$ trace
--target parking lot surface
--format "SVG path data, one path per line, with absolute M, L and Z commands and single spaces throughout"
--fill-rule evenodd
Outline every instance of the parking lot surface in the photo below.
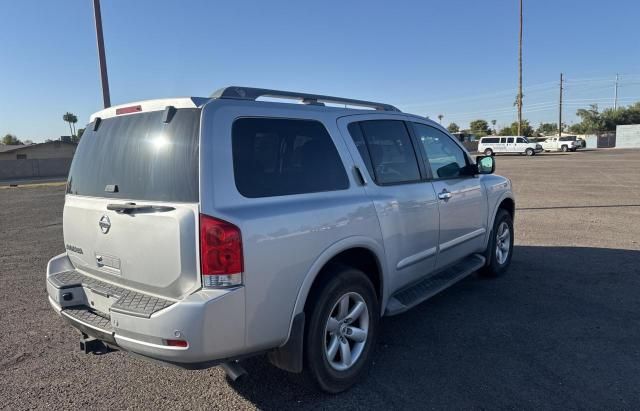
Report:
M 52 311 L 47 301 L 44 274 L 48 258 L 63 252 L 62 221 L 64 186 L 47 186 L 0 189 L 0 408 L 15 409 L 38 408 L 170 408 L 211 409 L 252 408 L 277 409 L 300 408 L 383 409 L 502 408 L 535 409 L 639 409 L 640 397 L 640 151 L 604 150 L 572 153 L 544 154 L 532 157 L 498 156 L 496 172 L 512 179 L 517 199 L 516 246 L 510 271 L 499 279 L 485 280 L 474 275 L 403 315 L 383 319 L 373 367 L 365 380 L 350 391 L 335 397 L 323 394 L 297 376 L 280 371 L 260 357 L 242 362 L 249 373 L 246 379 L 231 383 L 219 367 L 201 371 L 189 371 L 161 366 L 118 352 L 101 355 L 85 355 L 78 350 L 79 335 Z

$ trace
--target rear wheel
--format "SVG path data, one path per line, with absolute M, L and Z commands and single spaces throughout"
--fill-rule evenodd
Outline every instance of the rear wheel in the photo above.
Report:
M 528 148 L 525 150 L 525 154 L 528 156 L 533 156 L 535 153 L 533 149 L 532 148 Z
M 484 155 L 487 156 L 493 156 L 493 152 L 492 149 L 488 148 L 484 150 Z
M 379 305 L 373 285 L 367 276 L 361 271 L 348 267 L 335 267 L 328 277 L 329 281 L 324 282 L 312 297 L 306 334 L 305 351 L 306 371 L 322 390 L 331 393 L 337 393 L 348 389 L 360 379 L 369 366 L 378 331 L 379 313 Z
M 494 277 L 501 275 L 506 271 L 510 264 L 513 252 L 514 237 L 513 220 L 510 213 L 503 209 L 499 209 L 495 219 L 488 246 L 485 256 L 487 259 L 486 265 L 480 271 L 481 276 Z

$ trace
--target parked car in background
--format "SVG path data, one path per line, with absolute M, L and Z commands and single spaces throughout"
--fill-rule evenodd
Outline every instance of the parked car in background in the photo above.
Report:
M 582 143 L 578 141 L 577 136 L 563 136 L 559 137 L 551 137 L 542 142 L 542 146 L 545 151 L 560 151 L 565 152 L 570 151 L 575 152 L 578 148 L 582 148 Z M 586 141 L 585 144 L 586 147 Z
M 195 97 L 144 101 L 107 108 L 92 115 L 74 158 L 68 180 L 62 225 L 66 252 L 49 260 L 45 277 L 51 307 L 80 332 L 85 351 L 102 344 L 189 369 L 223 365 L 232 379 L 242 371 L 235 360 L 267 352 L 272 364 L 291 372 L 305 372 L 324 390 L 335 394 L 350 387 L 365 373 L 372 360 L 381 317 L 403 313 L 476 271 L 487 276 L 498 276 L 508 269 L 513 251 L 515 204 L 510 179 L 493 174 L 496 160 L 488 155 L 473 159 L 461 144 L 438 124 L 423 117 L 406 114 L 387 104 L 310 94 L 229 86 L 206 98 Z M 265 96 L 305 102 L 301 104 L 257 100 Z M 370 109 L 360 109 L 324 106 L 329 102 Z
M 488 156 L 500 153 L 501 154 L 523 154 L 528 156 L 532 156 L 542 151 L 542 145 L 529 141 L 525 136 L 487 136 L 480 139 L 478 146 L 478 152 L 481 152 Z

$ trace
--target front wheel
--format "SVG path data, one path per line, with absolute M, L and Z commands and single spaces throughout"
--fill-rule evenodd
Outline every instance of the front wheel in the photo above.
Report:
M 561 151 L 563 152 L 567 152 L 568 150 L 568 146 L 564 145 L 561 147 Z
M 529 148 L 528 148 L 525 150 L 525 154 L 528 156 L 533 156 L 535 153 L 533 149 Z
M 334 267 L 328 281 L 323 284 L 314 292 L 309 310 L 309 322 L 306 328 L 305 357 L 307 371 L 321 389 L 330 393 L 339 393 L 351 387 L 360 379 L 370 364 L 378 331 L 379 315 L 379 305 L 375 290 L 370 280 L 362 271 L 348 267 Z
M 500 209 L 496 216 L 485 255 L 487 259 L 486 265 L 482 268 L 480 272 L 483 276 L 494 277 L 501 275 L 507 270 L 510 264 L 513 252 L 514 236 L 513 220 L 511 214 L 504 209 Z

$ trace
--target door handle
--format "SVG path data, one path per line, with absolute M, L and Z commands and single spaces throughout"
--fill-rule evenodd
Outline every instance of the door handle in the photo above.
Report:
M 445 189 L 444 188 L 442 192 L 438 194 L 438 198 L 441 200 L 443 200 L 447 201 L 452 197 L 452 193 Z

